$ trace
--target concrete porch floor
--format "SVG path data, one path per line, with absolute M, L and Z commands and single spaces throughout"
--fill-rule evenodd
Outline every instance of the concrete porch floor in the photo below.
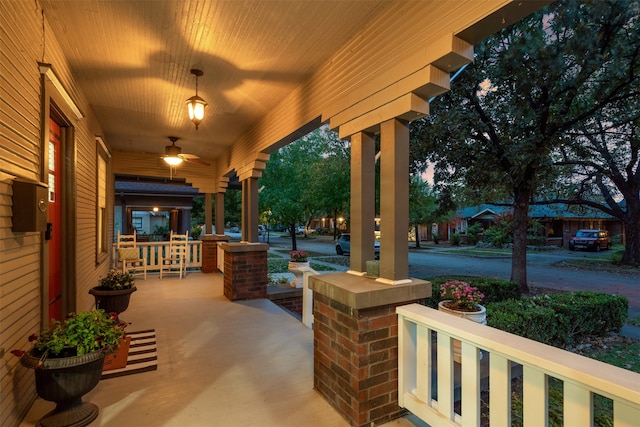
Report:
M 148 329 L 156 330 L 158 357 L 158 370 L 104 380 L 82 399 L 97 405 L 101 412 L 91 426 L 141 427 L 146 426 L 218 426 L 222 427 L 279 426 L 343 427 L 349 425 L 313 388 L 313 332 L 267 299 L 232 302 L 223 297 L 223 275 L 191 272 L 183 280 L 173 277 L 161 279 L 153 274 L 136 281 L 138 291 L 133 294 L 129 308 L 120 318 L 131 323 L 126 329 L 131 332 Z M 36 426 L 38 420 L 56 405 L 38 398 L 20 427 Z M 400 419 L 384 425 L 408 427 L 425 424 L 407 419 Z

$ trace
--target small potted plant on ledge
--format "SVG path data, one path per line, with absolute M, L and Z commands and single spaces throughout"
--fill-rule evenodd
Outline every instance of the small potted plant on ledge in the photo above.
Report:
M 486 308 L 480 304 L 484 296 L 477 288 L 470 285 L 469 283 L 457 280 L 451 280 L 441 284 L 441 300 L 438 306 L 438 310 L 442 311 L 486 325 Z
M 290 284 L 291 287 L 299 288 L 303 288 L 303 281 L 302 277 L 303 273 L 300 269 L 302 267 L 310 267 L 309 263 L 307 260 L 307 253 L 303 250 L 294 250 L 289 253 L 290 257 L 288 268 L 289 271 L 294 274 L 295 278 Z
M 36 390 L 41 399 L 57 403 L 56 408 L 41 419 L 38 425 L 57 426 L 67 425 L 86 426 L 97 417 L 99 411 L 97 405 L 82 402 L 82 396 L 94 388 L 100 379 L 104 360 L 107 355 L 116 349 L 124 332 L 124 324 L 117 322 L 115 313 L 107 314 L 102 309 L 69 314 L 63 322 L 53 320 L 51 328 L 43 331 L 39 335 L 33 334 L 28 339 L 34 345 L 29 351 L 13 350 L 12 354 L 18 356 L 22 365 L 35 370 Z
M 479 304 L 485 296 L 476 288 L 470 285 L 469 283 L 457 280 L 451 280 L 441 284 L 441 296 L 443 300 L 438 303 L 438 310 L 452 315 L 470 320 L 480 324 L 487 325 L 485 307 Z M 453 341 L 453 358 L 455 363 L 461 363 L 461 343 L 458 339 Z M 484 356 L 481 351 L 480 360 Z
M 107 275 L 99 280 L 99 285 L 93 288 L 88 292 L 95 297 L 96 308 L 102 309 L 109 313 L 114 312 L 119 314 L 125 311 L 128 307 L 131 294 L 137 290 L 135 286 L 135 277 L 129 272 L 124 272 L 112 269 Z

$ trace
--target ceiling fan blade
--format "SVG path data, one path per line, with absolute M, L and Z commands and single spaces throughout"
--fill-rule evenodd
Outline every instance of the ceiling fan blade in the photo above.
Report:
M 195 156 L 194 157 L 188 156 L 187 157 L 181 156 L 181 157 L 185 162 L 202 165 L 205 166 L 210 166 L 210 164 L 200 159 L 199 157 Z

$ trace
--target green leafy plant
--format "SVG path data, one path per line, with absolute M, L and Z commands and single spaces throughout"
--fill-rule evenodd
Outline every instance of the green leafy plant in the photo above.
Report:
M 99 351 L 111 352 L 118 347 L 120 339 L 124 334 L 125 323 L 117 323 L 117 313 L 108 314 L 103 310 L 97 310 L 71 313 L 62 321 L 52 321 L 52 326 L 38 334 L 32 334 L 28 340 L 34 344 L 30 355 L 41 358 L 38 366 L 43 367 L 43 363 L 46 358 L 58 358 L 80 356 Z M 20 357 L 26 352 L 22 350 L 14 350 L 10 353 Z
M 99 280 L 99 284 L 98 289 L 103 290 L 120 290 L 133 288 L 135 285 L 135 277 L 131 273 L 119 271 L 120 270 L 111 269 L 107 275 Z

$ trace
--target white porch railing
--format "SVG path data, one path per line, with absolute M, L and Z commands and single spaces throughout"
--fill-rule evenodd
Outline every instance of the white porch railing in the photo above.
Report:
M 614 427 L 630 427 L 640 425 L 640 374 L 619 368 L 524 338 L 443 313 L 418 304 L 397 307 L 398 320 L 399 362 L 398 400 L 400 405 L 432 426 L 481 426 L 481 379 L 488 374 L 489 404 L 488 412 L 491 426 L 511 427 L 512 377 L 512 366 L 522 365 L 523 404 L 523 422 L 525 426 L 548 426 L 549 378 L 553 377 L 563 381 L 563 426 L 593 426 L 593 401 L 594 393 L 613 400 Z M 459 375 L 453 360 L 453 339 L 461 341 L 462 360 Z M 457 385 L 461 410 L 454 410 Z
M 140 255 L 145 254 L 147 261 L 147 271 L 160 270 L 161 259 L 169 252 L 169 241 L 163 242 L 136 242 L 140 252 Z M 186 260 L 187 269 L 191 268 L 202 267 L 202 241 L 198 240 L 190 240 L 188 243 L 187 259 Z M 117 249 L 114 244 L 112 259 L 115 267 L 117 260 Z

